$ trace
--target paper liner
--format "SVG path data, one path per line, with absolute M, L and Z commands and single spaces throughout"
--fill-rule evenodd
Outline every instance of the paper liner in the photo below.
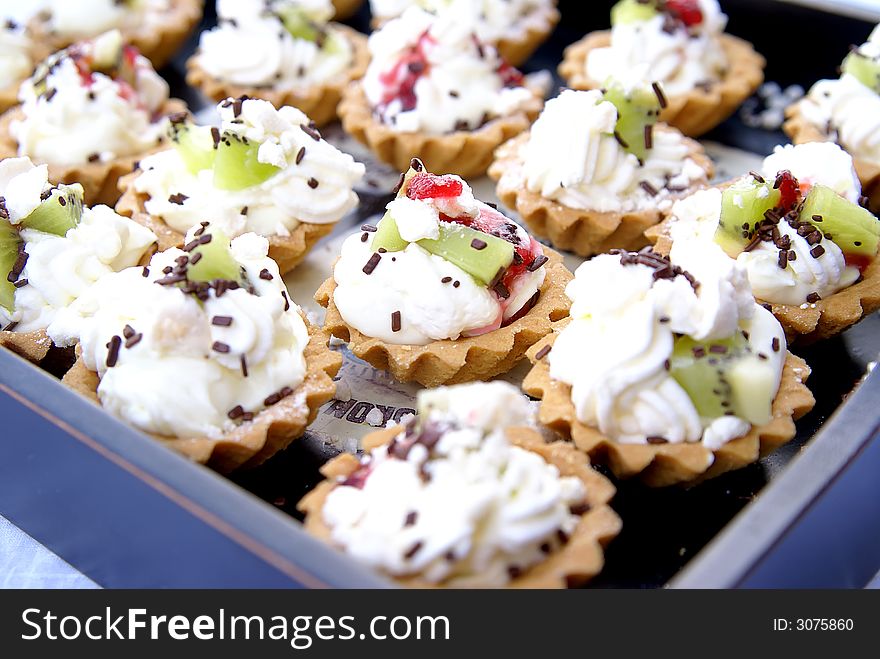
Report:
M 331 0 L 335 10 L 334 18 L 340 21 L 345 20 L 356 14 L 365 0 Z
M 786 109 L 786 120 L 782 128 L 795 145 L 810 142 L 834 142 L 835 138 L 810 122 L 802 114 L 799 101 Z M 880 164 L 853 156 L 854 166 L 862 187 L 862 194 L 869 199 L 868 207 L 876 214 L 880 213 Z
M 751 428 L 747 434 L 729 442 L 715 452 L 698 443 L 661 444 L 622 444 L 605 437 L 601 432 L 578 421 L 572 400 L 570 385 L 551 379 L 547 359 L 537 360 L 536 355 L 547 346 L 552 346 L 558 334 L 553 333 L 534 346 L 527 353 L 534 366 L 523 381 L 523 390 L 531 396 L 541 399 L 539 421 L 573 442 L 593 460 L 607 465 L 618 478 L 637 477 L 651 488 L 696 483 L 751 464 L 792 439 L 796 432 L 794 421 L 810 411 L 816 403 L 813 395 L 803 383 L 810 374 L 810 368 L 801 358 L 787 354 L 779 389 L 772 406 L 772 419 L 768 424 Z
M 53 344 L 44 329 L 36 331 L 24 333 L 9 331 L 0 331 L 0 347 L 8 349 L 35 364 L 39 364 L 47 355 Z
M 256 415 L 253 421 L 242 423 L 238 428 L 221 439 L 201 438 L 174 438 L 156 435 L 150 436 L 194 461 L 205 464 L 222 473 L 227 473 L 239 468 L 248 468 L 258 466 L 286 447 L 303 433 L 314 420 L 321 405 L 334 397 L 336 389 L 333 379 L 341 366 L 343 357 L 337 352 L 331 351 L 328 346 L 329 336 L 321 330 L 308 325 L 310 339 L 303 352 L 306 363 L 305 378 L 293 394 Z M 80 355 L 63 379 L 64 384 L 100 405 L 97 393 L 99 376 L 87 368 Z
M 581 584 L 598 574 L 604 565 L 604 548 L 621 531 L 621 520 L 608 504 L 616 492 L 611 482 L 592 468 L 584 455 L 565 442 L 545 443 L 539 433 L 529 428 L 509 428 L 506 433 L 514 445 L 537 454 L 548 463 L 557 467 L 561 475 L 577 477 L 583 482 L 590 509 L 581 516 L 581 520 L 565 545 L 509 583 L 508 588 L 564 588 Z M 339 478 L 344 478 L 358 469 L 360 461 L 352 455 L 342 454 L 325 464 L 321 472 L 327 479 L 319 484 L 299 502 L 298 509 L 306 515 L 304 526 L 309 533 L 332 545 L 331 530 L 324 521 L 321 514 L 329 494 L 336 486 Z M 403 430 L 398 426 L 370 433 L 363 440 L 364 449 L 369 452 L 389 442 Z M 459 587 L 433 584 L 418 577 L 392 578 L 397 583 L 403 586 L 417 588 Z
M 346 89 L 339 107 L 339 114 L 345 131 L 370 148 L 379 159 L 402 171 L 406 171 L 414 157 L 421 159 L 429 171 L 452 172 L 464 178 L 473 178 L 483 175 L 491 164 L 494 151 L 502 143 L 526 130 L 542 109 L 544 101 L 536 95 L 526 107 L 510 115 L 494 119 L 478 129 L 471 131 L 459 131 L 442 135 L 396 131 L 376 119 L 360 84 L 353 84 Z
M 156 146 L 142 153 L 118 158 L 107 162 L 90 162 L 74 165 L 61 165 L 49 164 L 49 179 L 53 184 L 62 183 L 80 183 L 84 189 L 84 203 L 89 206 L 104 204 L 112 207 L 119 198 L 118 181 L 122 176 L 131 172 L 135 164 L 146 155 L 167 148 L 167 138 L 163 136 Z M 20 106 L 12 109 L 0 116 L 0 159 L 19 157 L 18 144 L 10 132 L 10 123 L 24 118 L 24 114 Z M 168 99 L 157 112 L 157 117 L 162 117 L 187 110 L 187 106 L 183 101 L 176 99 Z
M 763 70 L 767 62 L 748 42 L 728 34 L 722 34 L 720 40 L 728 61 L 729 67 L 722 80 L 714 84 L 707 90 L 696 88 L 684 94 L 673 96 L 667 95 L 668 107 L 661 111 L 660 120 L 677 128 L 686 135 L 697 137 L 707 132 L 729 117 L 743 102 L 755 92 L 764 80 Z M 589 51 L 610 45 L 610 31 L 597 31 L 589 34 L 581 40 L 566 48 L 563 61 L 558 70 L 569 86 L 575 89 L 598 89 L 605 82 L 593 80 L 586 75 L 586 62 Z
M 116 212 L 132 219 L 153 231 L 159 239 L 159 247 L 160 251 L 175 247 L 182 247 L 185 243 L 185 233 L 181 233 L 166 224 L 161 217 L 153 217 L 145 210 L 145 203 L 150 197 L 146 194 L 137 192 L 134 187 L 134 182 L 142 172 L 137 170 L 128 174 L 119 180 L 119 188 L 122 194 L 115 208 Z M 269 242 L 269 255 L 277 264 L 282 275 L 292 270 L 300 263 L 319 240 L 333 231 L 335 223 L 317 224 L 301 222 L 286 236 L 272 235 L 266 237 Z
M 857 323 L 864 317 L 880 309 L 880 258 L 875 257 L 858 282 L 832 295 L 804 308 L 798 305 L 772 304 L 756 298 L 758 302 L 767 305 L 784 329 L 788 344 L 806 345 L 835 336 Z M 647 231 L 646 235 L 654 245 L 654 251 L 667 256 L 671 252 L 672 241 L 669 235 L 671 224 L 674 220 L 670 218 Z
M 649 244 L 644 231 L 662 220 L 665 213 L 658 208 L 645 209 L 627 212 L 602 212 L 586 209 L 575 209 L 544 197 L 527 189 L 520 152 L 530 136 L 526 133 L 507 142 L 496 151 L 495 160 L 489 170 L 489 175 L 497 181 L 496 193 L 504 205 L 516 211 L 535 235 L 548 241 L 555 247 L 586 257 L 616 249 L 637 250 Z M 688 156 L 706 171 L 709 179 L 714 175 L 714 166 L 699 143 L 687 139 Z M 699 186 L 694 186 L 685 191 L 663 198 L 671 200 L 682 198 L 694 192 Z M 658 130 L 670 130 L 659 125 Z
M 153 20 L 141 24 L 133 28 L 119 29 L 125 42 L 134 46 L 150 61 L 157 70 L 164 66 L 182 46 L 202 17 L 204 0 L 172 0 L 169 9 L 154 13 Z M 50 30 L 46 22 L 37 16 L 27 24 L 35 41 L 46 44 L 52 52 L 62 49 L 79 40 L 62 36 Z
M 199 63 L 198 52 L 187 60 L 187 83 L 201 90 L 206 96 L 218 102 L 231 97 L 235 98 L 245 96 L 269 101 L 277 108 L 287 105 L 298 108 L 320 127 L 335 120 L 337 116 L 337 109 L 344 91 L 352 81 L 360 79 L 366 71 L 370 59 L 366 36 L 347 26 L 333 23 L 333 28 L 346 36 L 353 46 L 353 60 L 349 68 L 337 76 L 321 84 L 302 90 L 261 87 L 234 84 L 211 76 Z
M 389 344 L 379 339 L 366 336 L 345 322 L 333 301 L 336 283 L 332 276 L 326 280 L 315 294 L 315 300 L 327 310 L 324 327 L 326 331 L 349 344 L 349 348 L 355 355 L 378 369 L 388 371 L 399 382 L 416 381 L 426 387 L 485 380 L 509 371 L 524 355 L 527 349 L 551 331 L 551 323 L 567 316 L 570 305 L 564 289 L 573 276 L 563 265 L 561 256 L 549 249 L 544 249 L 548 259 L 546 276 L 537 304 L 523 317 L 507 326 L 480 336 L 438 341 L 421 346 Z

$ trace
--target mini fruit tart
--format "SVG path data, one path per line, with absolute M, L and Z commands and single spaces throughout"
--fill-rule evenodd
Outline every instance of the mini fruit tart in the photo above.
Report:
M 509 371 L 534 343 L 551 331 L 551 322 L 567 316 L 568 303 L 563 291 L 571 276 L 556 253 L 544 249 L 524 229 L 487 204 L 475 200 L 469 186 L 459 177 L 428 174 L 417 159 L 402 181 L 398 195 L 377 227 L 367 225 L 346 240 L 333 274 L 314 296 L 327 309 L 325 330 L 348 343 L 353 353 L 378 369 L 387 370 L 399 381 L 416 381 L 426 386 L 484 380 Z
M 202 17 L 204 0 L 86 0 L 42 0 L 32 3 L 35 7 L 28 27 L 36 42 L 46 44 L 51 52 L 64 48 L 78 41 L 95 37 L 107 31 L 116 29 L 121 32 L 125 41 L 136 48 L 158 69 L 165 65 L 182 46 Z
M 497 194 L 504 204 L 517 211 L 532 232 L 557 247 L 586 257 L 615 248 L 638 249 L 649 243 L 643 232 L 660 221 L 674 200 L 707 185 L 715 170 L 701 145 L 655 120 L 660 111 L 658 97 L 650 87 L 626 90 L 618 83 L 608 83 L 603 91 L 563 91 L 557 98 L 550 100 L 529 133 L 516 137 L 498 149 L 489 174 L 498 181 Z
M 404 586 L 424 588 L 562 588 L 579 585 L 601 572 L 604 562 L 604 548 L 620 531 L 621 521 L 608 505 L 615 492 L 613 485 L 591 467 L 583 455 L 564 442 L 547 443 L 534 428 L 531 404 L 512 384 L 492 382 L 421 391 L 418 396 L 419 416 L 407 424 L 372 433 L 363 440 L 367 454 L 360 458 L 345 453 L 329 462 L 321 471 L 327 478 L 300 502 L 306 530 Z
M 332 0 L 332 4 L 335 12 L 334 18 L 341 21 L 350 18 L 355 15 L 360 8 L 364 3 L 364 0 Z
M 0 119 L 0 157 L 28 156 L 36 163 L 49 165 L 49 177 L 53 182 L 78 183 L 84 187 L 85 203 L 114 205 L 119 197 L 117 186 L 119 177 L 131 171 L 135 162 L 162 144 L 167 127 L 166 115 L 187 109 L 183 102 L 169 97 L 168 85 L 152 68 L 149 62 L 132 47 L 124 44 L 119 31 L 111 31 L 93 40 L 81 42 L 54 54 L 38 66 L 32 77 L 21 85 L 19 95 L 22 105 L 7 111 Z
M 309 116 L 320 126 L 333 121 L 344 89 L 353 81 L 363 76 L 369 61 L 366 36 L 346 26 L 329 22 L 334 12 L 329 0 L 269 0 L 218 0 L 219 26 L 201 34 L 198 51 L 187 62 L 187 82 L 217 102 L 230 97 L 250 96 L 267 100 L 277 107 L 288 105 L 296 107 Z
M 767 310 L 754 302 L 743 267 L 728 259 L 719 259 L 709 251 L 691 251 L 680 265 L 647 249 L 639 252 L 618 252 L 598 256 L 580 266 L 566 292 L 572 298 L 571 319 L 559 324 L 557 331 L 528 351 L 534 366 L 523 382 L 525 392 L 540 399 L 539 421 L 569 438 L 593 459 L 605 462 L 619 478 L 638 477 L 651 487 L 693 483 L 749 464 L 795 437 L 795 420 L 811 409 L 816 401 L 803 383 L 811 371 L 804 361 L 787 352 L 783 328 Z
M 659 82 L 667 94 L 660 120 L 693 137 L 702 135 L 729 117 L 763 82 L 764 58 L 747 42 L 724 33 L 727 20 L 716 0 L 621 0 L 611 10 L 612 31 L 593 32 L 566 49 L 563 62 L 559 66 L 560 75 L 575 89 L 596 89 L 608 78 L 622 80 L 629 86 Z
M 374 25 L 378 27 L 401 14 L 409 7 L 415 5 L 434 12 L 449 11 L 460 21 L 469 21 L 475 33 L 482 41 L 494 45 L 503 59 L 515 67 L 523 64 L 550 35 L 561 17 L 555 0 L 370 0 Z
M 810 143 L 778 148 L 765 160 L 761 171 L 736 180 L 723 189 L 705 190 L 675 204 L 668 219 L 649 233 L 658 241 L 658 249 L 676 259 L 687 250 L 705 250 L 720 258 L 735 259 L 746 271 L 756 298 L 770 307 L 783 326 L 790 341 L 806 343 L 836 335 L 880 307 L 880 266 L 877 255 L 880 238 L 880 221 L 860 204 L 860 189 L 850 156 L 833 143 Z
M 229 99 L 219 104 L 220 128 L 193 125 L 185 113 L 171 117 L 171 148 L 142 159 L 137 170 L 119 180 L 123 193 L 116 210 L 153 229 L 160 237 L 161 249 L 185 245 L 185 232 L 204 218 L 211 218 L 210 226 L 233 238 L 250 231 L 269 239 L 270 255 L 283 274 L 294 268 L 320 238 L 332 231 L 334 224 L 355 207 L 359 200 L 352 188 L 364 175 L 364 166 L 322 139 L 308 117 L 293 107 L 274 108 L 268 101 L 249 99 Z
M 188 457 L 223 472 L 261 463 L 298 438 L 316 416 L 319 406 L 332 398 L 336 389 L 332 379 L 341 365 L 341 357 L 328 349 L 326 335 L 311 327 L 289 297 L 276 265 L 268 256 L 268 240 L 254 234 L 243 234 L 231 242 L 219 231 L 209 232 L 199 225 L 188 233 L 189 242 L 183 250 L 173 248 L 155 255 L 147 267 L 130 268 L 103 278 L 57 319 L 71 343 L 78 340 L 78 361 L 63 379 L 72 388 L 100 404 L 105 410 Z
M 158 239 L 151 231 L 103 206 L 88 208 L 83 205 L 83 189 L 79 184 L 51 186 L 48 181 L 48 168 L 44 165 L 36 167 L 26 158 L 12 158 L 0 161 L 0 344 L 35 362 L 39 362 L 47 355 L 57 336 L 56 320 L 61 311 L 83 295 L 103 276 L 148 260 Z
M 481 43 L 466 24 L 450 11 L 435 16 L 414 6 L 370 36 L 371 63 L 363 80 L 346 90 L 339 112 L 345 130 L 367 146 L 382 160 L 401 170 L 406 168 L 414 154 L 434 171 L 452 171 L 465 178 L 483 175 L 492 161 L 492 154 L 499 145 L 526 129 L 543 107 L 542 95 L 528 87 L 522 74 L 501 59 L 493 47 Z
M 871 211 L 880 212 L 880 25 L 872 33 L 868 41 L 853 51 L 844 59 L 839 79 L 818 81 L 805 98 L 787 109 L 784 129 L 795 144 L 820 141 L 835 141 L 853 157 L 856 171 L 862 184 L 863 194 L 869 198 Z
M 7 19 L 0 24 L 0 112 L 4 112 L 18 103 L 18 92 L 20 84 L 31 75 L 35 64 L 46 56 L 45 47 L 35 42 L 31 39 L 23 25 L 11 19 Z

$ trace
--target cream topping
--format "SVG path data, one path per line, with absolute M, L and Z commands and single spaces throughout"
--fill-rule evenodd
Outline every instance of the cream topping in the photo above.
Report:
M 232 257 L 244 268 L 252 292 L 245 287 L 227 291 L 219 298 L 213 288 L 204 302 L 174 286 L 159 285 L 165 267 L 174 266 L 176 259 L 187 254 L 174 248 L 153 256 L 145 278 L 143 268 L 131 268 L 102 278 L 58 319 L 59 333 L 71 339 L 79 337 L 85 365 L 102 377 L 97 393 L 105 409 L 143 431 L 167 436 L 219 438 L 267 407 L 266 399 L 274 394 L 293 395 L 306 374 L 303 351 L 308 341 L 308 330 L 297 306 L 286 302 L 286 290 L 275 262 L 268 258 L 268 240 L 253 234 L 244 234 L 231 242 Z M 114 339 L 122 344 L 114 365 L 111 356 Z M 126 325 L 140 338 L 133 343 L 126 335 Z M 231 320 L 228 324 L 217 322 L 218 318 Z M 272 279 L 259 275 L 265 269 Z
M 114 28 L 125 29 L 149 29 L 161 22 L 163 13 L 167 12 L 171 5 L 171 0 L 140 0 L 122 3 L 115 0 L 78 0 L 74 2 L 67 0 L 38 0 L 37 5 L 42 5 L 40 9 L 49 15 L 48 26 L 53 32 L 71 40 L 92 37 Z
M 213 77 L 241 85 L 265 86 L 303 90 L 324 83 L 340 75 L 351 65 L 353 58 L 353 46 L 343 33 L 328 22 L 334 12 L 330 0 L 275 0 L 271 2 L 260 0 L 219 0 L 217 9 L 219 18 L 217 27 L 202 33 L 197 57 L 200 65 Z M 280 16 L 291 10 L 300 10 L 323 33 L 318 40 L 295 37 L 287 30 Z
M 383 122 L 402 132 L 422 132 L 441 134 L 457 130 L 478 128 L 489 119 L 510 114 L 518 110 L 533 97 L 533 93 L 522 85 L 519 74 L 503 63 L 493 46 L 481 44 L 474 36 L 473 26 L 464 17 L 446 11 L 437 16 L 413 7 L 371 35 L 369 44 L 372 60 L 363 81 L 364 90 L 369 101 Z M 405 91 L 395 92 L 398 86 Z
M 688 147 L 683 136 L 675 130 L 667 129 L 653 131 L 653 145 L 642 165 L 636 156 L 625 151 L 614 135 L 618 115 L 614 104 L 603 100 L 601 91 L 581 91 L 565 90 L 556 98 L 548 101 L 542 114 L 532 127 L 530 136 L 522 151 L 524 183 L 529 190 L 570 207 L 608 212 L 655 208 L 669 197 L 670 189 L 680 192 L 699 184 L 707 184 L 707 172 L 688 156 Z
M 16 24 L 8 22 L 0 26 L 0 89 L 4 89 L 17 84 L 29 75 L 33 67 L 30 41 L 22 27 Z
M 18 278 L 28 283 L 15 291 L 15 308 L 12 313 L 0 306 L 0 328 L 15 322 L 15 331 L 28 332 L 47 329 L 64 309 L 89 291 L 96 281 L 108 274 L 137 264 L 157 239 L 151 231 L 131 220 L 118 215 L 105 205 L 84 209 L 80 223 L 63 237 L 26 228 L 20 232 L 28 258 Z M 0 165 L 0 195 L 13 203 L 7 205 L 11 223 L 17 225 L 40 203 L 40 193 L 49 187 L 47 166 L 34 167 L 26 158 L 6 159 Z
M 612 29 L 610 46 L 592 50 L 586 60 L 586 73 L 591 79 L 602 82 L 609 78 L 619 79 L 629 86 L 639 83 L 661 82 L 668 95 L 679 95 L 694 89 L 698 84 L 715 81 L 721 78 L 728 62 L 720 42 L 728 18 L 722 13 L 717 0 L 697 0 L 704 19 L 700 24 L 687 28 L 679 25 L 669 29 L 666 16 L 659 14 L 648 20 L 615 25 Z
M 158 76 L 147 59 L 133 53 L 135 77 L 134 86 L 99 72 L 92 73 L 85 79 L 68 51 L 63 51 L 44 79 L 40 70 L 22 84 L 19 96 L 25 118 L 11 123 L 10 132 L 19 144 L 19 153 L 41 162 L 63 165 L 81 164 L 95 160 L 106 161 L 143 152 L 154 146 L 165 130 L 165 120 L 154 121 L 154 114 L 169 97 L 168 84 Z M 88 54 L 121 43 L 119 32 L 109 32 L 92 42 L 83 42 L 71 48 Z
M 498 587 L 547 558 L 547 553 L 564 543 L 580 521 L 575 507 L 584 502 L 586 491 L 582 481 L 574 477 L 565 477 L 538 455 L 510 444 L 504 429 L 530 417 L 527 400 L 513 386 L 495 381 L 420 392 L 420 408 L 425 398 L 449 398 L 442 409 L 433 409 L 421 419 L 421 429 L 403 430 L 393 443 L 373 451 L 363 462 L 360 478 L 340 484 L 330 492 L 321 515 L 331 529 L 333 542 L 369 566 L 397 577 L 417 576 L 435 584 L 463 587 Z M 435 433 L 442 434 L 431 446 Z
M 365 172 L 364 166 L 322 139 L 314 140 L 317 133 L 310 129 L 308 117 L 291 106 L 277 110 L 267 101 L 253 99 L 238 103 L 223 102 L 219 104 L 222 132 L 231 131 L 261 145 L 258 157 L 260 161 L 278 166 L 281 170 L 262 183 L 237 191 L 222 190 L 214 187 L 212 167 L 193 174 L 189 171 L 176 148 L 141 159 L 142 174 L 134 181 L 134 189 L 150 196 L 144 206 L 150 215 L 161 218 L 174 229 L 182 233 L 205 218 L 231 238 L 250 231 L 266 236 L 275 235 L 286 236 L 302 222 L 322 224 L 337 222 L 357 205 L 358 198 L 353 189 Z

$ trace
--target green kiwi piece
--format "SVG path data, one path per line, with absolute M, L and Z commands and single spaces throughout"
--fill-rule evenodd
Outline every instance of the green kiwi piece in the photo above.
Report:
M 12 270 L 19 256 L 20 248 L 22 242 L 18 230 L 7 221 L 0 217 L 0 305 L 10 313 L 14 311 L 15 303 L 15 288 L 12 282 L 8 281 L 8 275 Z
M 856 78 L 863 84 L 874 91 L 880 94 L 880 61 L 866 56 L 856 51 L 849 54 L 844 60 L 841 68 L 843 73 L 849 74 Z
M 641 2 L 638 0 L 621 0 L 612 7 L 611 12 L 611 26 L 647 21 L 655 17 L 658 13 L 653 2 Z
M 226 131 L 221 134 L 221 138 L 216 150 L 214 165 L 214 185 L 219 189 L 234 191 L 245 189 L 263 183 L 281 170 L 274 165 L 258 162 L 259 143 L 250 141 L 230 131 Z
M 615 80 L 608 80 L 604 88 L 604 99 L 614 105 L 618 112 L 618 120 L 615 128 L 617 137 L 624 149 L 641 160 L 645 159 L 651 145 L 648 126 L 653 126 L 656 122 L 660 112 L 660 104 L 657 96 L 651 87 L 647 86 L 638 87 L 628 92 L 621 83 Z
M 772 183 L 763 182 L 747 177 L 736 181 L 722 192 L 722 203 L 720 220 L 714 239 L 732 259 L 739 255 L 751 240 L 757 224 L 764 220 L 766 211 L 776 208 L 781 202 L 781 192 L 774 188 Z
M 83 187 L 77 183 L 72 185 L 61 184 L 51 189 L 49 196 L 42 201 L 39 206 L 26 217 L 21 223 L 22 228 L 35 230 L 64 237 L 69 230 L 76 227 L 82 218 L 83 208 Z
M 388 252 L 396 252 L 403 251 L 410 244 L 401 237 L 395 220 L 391 215 L 390 211 L 387 211 L 385 215 L 379 223 L 371 244 L 371 248 L 375 251 L 382 249 Z
M 496 278 L 499 272 L 508 268 L 513 262 L 515 249 L 512 243 L 492 235 L 481 232 L 461 224 L 444 222 L 439 223 L 440 234 L 438 239 L 421 239 L 416 243 L 429 252 L 441 257 L 457 266 L 469 274 L 480 284 L 487 286 Z
M 318 41 L 321 36 L 321 31 L 314 21 L 300 7 L 287 5 L 276 8 L 276 12 L 282 23 L 289 34 L 296 39 L 301 39 L 313 42 Z
M 202 254 L 194 265 L 190 265 L 187 270 L 187 277 L 190 281 L 199 282 L 210 282 L 218 280 L 242 282 L 242 268 L 232 255 L 229 238 L 221 231 L 209 227 L 203 236 L 211 235 L 211 240 L 206 243 L 201 243 L 191 251 L 190 256 L 191 263 L 195 254 Z
M 869 211 L 837 194 L 834 190 L 822 185 L 814 185 L 807 194 L 799 217 L 800 221 L 813 224 L 825 234 L 829 235 L 845 254 L 857 255 L 871 259 L 876 255 L 880 241 L 880 220 Z
M 742 333 L 737 333 L 733 338 L 708 342 L 695 340 L 686 336 L 676 337 L 670 363 L 670 374 L 687 393 L 702 418 L 713 419 L 732 413 L 754 425 L 763 425 L 771 420 L 771 408 L 777 385 L 775 368 L 768 361 L 754 354 Z
M 190 123 L 179 123 L 171 125 L 170 136 L 173 143 L 188 171 L 194 175 L 203 170 L 213 168 L 216 154 L 210 127 L 197 125 Z

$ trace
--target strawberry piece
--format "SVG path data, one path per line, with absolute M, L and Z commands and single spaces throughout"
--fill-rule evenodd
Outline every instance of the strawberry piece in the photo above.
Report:
M 385 89 L 381 105 L 384 108 L 395 100 L 401 100 L 401 111 L 411 111 L 416 107 L 417 99 L 415 92 L 415 86 L 419 79 L 428 73 L 430 67 L 426 53 L 426 47 L 434 43 L 433 39 L 427 31 L 419 39 L 417 43 L 407 51 L 401 59 L 389 70 L 380 75 L 380 80 Z
M 860 254 L 843 253 L 846 265 L 852 267 L 856 267 L 860 273 L 863 273 L 873 261 L 870 257 Z
M 454 198 L 460 196 L 463 191 L 463 185 L 461 180 L 449 175 L 439 176 L 427 173 L 422 173 L 413 177 L 408 184 L 406 192 L 407 197 L 414 200 L 448 198 Z
M 505 88 L 520 87 L 524 85 L 524 75 L 517 69 L 506 62 L 502 62 L 502 63 L 497 70 L 497 74 L 501 77 L 503 84 Z
M 778 173 L 774 187 L 780 190 L 781 195 L 780 206 L 787 212 L 796 206 L 800 198 L 800 186 L 798 181 L 789 170 L 784 170 Z
M 688 27 L 696 26 L 703 22 L 703 15 L 697 0 L 667 0 L 665 6 L 666 10 L 676 18 L 680 20 Z

